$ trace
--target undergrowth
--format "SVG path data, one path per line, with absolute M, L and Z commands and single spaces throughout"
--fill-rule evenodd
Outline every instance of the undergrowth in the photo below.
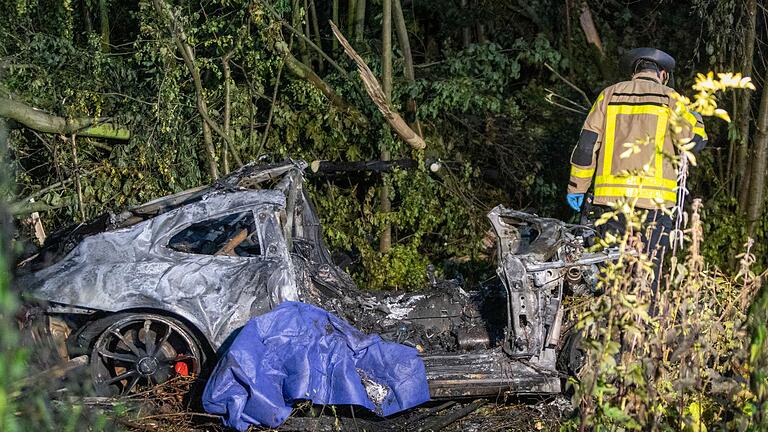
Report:
M 768 396 L 766 334 L 768 292 L 761 290 L 761 278 L 751 271 L 755 260 L 752 239 L 742 246 L 737 276 L 729 277 L 707 262 L 701 251 L 704 246 L 701 199 L 693 200 L 687 227 L 680 233 L 671 232 L 673 242 L 685 236 L 685 248 L 662 262 L 662 281 L 657 295 L 653 294 L 654 251 L 642 244 L 640 233 L 648 227 L 648 211 L 636 207 L 637 199 L 628 197 L 612 203 L 612 211 L 603 214 L 598 224 L 623 216 L 627 226 L 624 235 L 607 235 L 602 244 L 618 246 L 622 252 L 620 260 L 606 266 L 598 287 L 605 293 L 572 313 L 583 336 L 585 361 L 577 377 L 571 379 L 578 416 L 564 424 L 563 430 L 595 431 L 632 430 L 681 430 L 697 432 L 711 430 L 768 430 L 764 412 Z M 696 162 L 688 139 L 680 139 L 684 112 L 691 110 L 729 120 L 727 113 L 716 107 L 715 93 L 730 88 L 750 88 L 749 79 L 722 73 L 716 80 L 711 72 L 708 76 L 700 75 L 694 88 L 698 92 L 693 100 L 677 95 L 677 106 L 670 117 L 673 140 L 681 156 L 664 155 L 679 168 Z M 653 175 L 650 163 L 642 170 L 644 175 Z M 624 145 L 630 148 L 648 142 Z M 676 218 L 669 209 L 664 211 Z

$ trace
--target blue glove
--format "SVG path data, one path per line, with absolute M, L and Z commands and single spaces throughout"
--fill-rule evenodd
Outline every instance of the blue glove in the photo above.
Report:
M 584 193 L 568 193 L 567 196 L 567 201 L 569 205 L 572 209 L 576 211 L 580 211 L 584 198 Z

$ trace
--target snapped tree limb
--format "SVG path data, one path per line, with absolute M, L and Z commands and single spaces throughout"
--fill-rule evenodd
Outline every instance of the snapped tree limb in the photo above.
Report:
M 131 132 L 126 128 L 109 122 L 110 118 L 78 118 L 70 119 L 52 115 L 21 102 L 5 97 L 0 97 L 0 117 L 11 119 L 29 128 L 40 132 L 66 135 L 75 134 L 86 137 L 126 140 L 130 138 Z
M 362 127 L 368 127 L 367 119 L 354 107 L 349 104 L 340 96 L 336 93 L 334 89 L 321 78 L 309 67 L 294 57 L 285 41 L 279 41 L 274 47 L 282 54 L 285 64 L 289 71 L 299 78 L 301 78 L 311 83 L 327 97 L 331 102 L 334 105 L 342 111 L 348 114 L 355 123 Z
M 334 34 L 346 52 L 356 63 L 365 88 L 367 92 L 387 122 L 402 139 L 413 148 L 419 150 L 424 149 L 426 145 L 425 141 L 411 129 L 399 114 L 391 108 L 386 101 L 386 97 L 378 81 L 373 73 L 366 64 L 363 59 L 359 56 L 333 22 L 331 27 Z

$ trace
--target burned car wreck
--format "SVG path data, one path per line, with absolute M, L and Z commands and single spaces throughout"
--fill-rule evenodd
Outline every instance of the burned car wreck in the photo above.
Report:
M 586 252 L 578 228 L 554 219 L 543 218 L 498 206 L 487 215 L 497 236 L 499 285 L 472 290 L 450 281 L 433 280 L 431 289 L 409 293 L 370 292 L 358 289 L 347 274 L 335 265 L 323 240 L 320 221 L 303 183 L 307 164 L 298 160 L 272 165 L 247 165 L 212 185 L 169 196 L 65 230 L 50 238 L 38 254 L 19 265 L 16 285 L 28 301 L 41 305 L 50 333 L 62 341 L 59 351 L 65 357 L 88 355 L 90 373 L 98 393 L 105 395 L 127 394 L 165 381 L 174 376 L 205 373 L 236 332 L 251 318 L 266 313 L 285 300 L 314 304 L 343 318 L 364 332 L 381 334 L 384 339 L 418 348 L 425 365 L 432 399 L 501 394 L 559 394 L 563 375 L 557 369 L 558 347 L 562 346 L 563 294 L 587 291 L 596 285 L 597 264 L 616 258 L 616 251 Z

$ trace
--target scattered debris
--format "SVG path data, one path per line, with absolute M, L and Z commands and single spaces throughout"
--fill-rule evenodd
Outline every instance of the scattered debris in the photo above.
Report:
M 383 415 L 382 406 L 385 401 L 391 392 L 387 386 L 376 381 L 367 374 L 364 370 L 357 368 L 356 371 L 360 377 L 368 397 L 373 403 L 376 409 L 373 411 L 380 415 Z
M 424 432 L 431 431 L 436 432 L 440 430 L 475 411 L 487 403 L 487 400 L 479 399 L 461 408 L 451 412 L 445 415 L 434 418 L 433 420 L 417 429 L 418 432 Z

